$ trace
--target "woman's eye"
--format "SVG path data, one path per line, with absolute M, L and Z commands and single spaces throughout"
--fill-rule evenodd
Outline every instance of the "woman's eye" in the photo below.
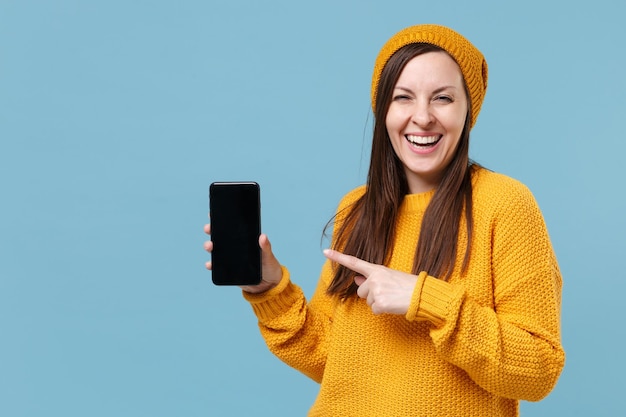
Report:
M 449 103 L 453 102 L 453 99 L 451 97 L 447 96 L 437 96 L 436 98 L 435 96 L 435 101 L 440 101 Z
M 400 101 L 409 100 L 410 98 L 409 96 L 405 95 L 398 95 L 394 97 L 394 101 Z

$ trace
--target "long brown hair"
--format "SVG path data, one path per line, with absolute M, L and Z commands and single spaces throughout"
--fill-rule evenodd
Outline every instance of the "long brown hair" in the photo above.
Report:
M 409 190 L 403 165 L 392 148 L 385 123 L 395 85 L 406 64 L 416 56 L 430 52 L 439 52 L 444 50 L 431 44 L 417 43 L 404 46 L 390 58 L 382 72 L 378 86 L 370 164 L 364 195 L 342 213 L 337 213 L 334 219 L 336 224 L 337 217 L 341 217 L 338 229 L 334 231 L 335 238 L 333 248 L 375 264 L 385 264 L 390 255 L 395 235 L 395 225 L 401 203 Z M 468 102 L 468 111 L 462 133 L 454 155 L 424 214 L 412 271 L 415 275 L 424 270 L 430 275 L 447 280 L 452 273 L 457 255 L 457 243 L 462 216 L 465 212 L 468 239 L 462 269 L 465 270 L 469 257 L 473 221 L 471 173 L 474 164 L 469 158 L 469 134 L 471 126 L 471 102 L 465 85 Z M 337 263 L 333 279 L 327 291 L 344 299 L 356 294 L 357 287 L 353 280 L 356 273 Z

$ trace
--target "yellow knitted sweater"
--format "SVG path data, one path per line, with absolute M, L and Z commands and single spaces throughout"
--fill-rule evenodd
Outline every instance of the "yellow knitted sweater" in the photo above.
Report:
M 459 272 L 466 241 L 465 224 L 461 225 L 458 266 L 449 281 L 442 281 L 423 272 L 419 276 L 407 315 L 374 315 L 363 299 L 353 299 L 343 302 L 325 292 L 333 276 L 330 263 L 324 263 L 317 288 L 309 304 L 300 288 L 291 282 L 287 269 L 283 268 L 283 278 L 278 286 L 262 294 L 244 294 L 258 318 L 261 331 L 271 351 L 288 364 L 320 383 L 320 392 L 308 415 L 333 417 L 348 416 L 517 416 L 519 400 L 539 401 L 552 390 L 564 365 L 565 356 L 560 341 L 561 277 L 542 215 L 530 191 L 516 180 L 479 168 L 473 175 L 474 227 L 470 261 L 465 274 Z M 398 217 L 396 240 L 388 267 L 410 273 L 423 213 L 433 193 L 406 195 Z M 359 187 L 345 196 L 338 209 L 344 208 L 363 194 L 365 187 Z

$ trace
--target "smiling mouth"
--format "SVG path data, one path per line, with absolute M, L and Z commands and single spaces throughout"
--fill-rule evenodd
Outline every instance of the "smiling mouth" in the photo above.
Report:
M 423 149 L 435 146 L 441 139 L 443 135 L 425 136 L 405 135 L 405 137 L 409 143 L 413 146 L 419 148 L 423 148 Z

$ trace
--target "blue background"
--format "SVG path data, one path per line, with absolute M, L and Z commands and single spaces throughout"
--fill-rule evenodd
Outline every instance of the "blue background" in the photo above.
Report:
M 481 49 L 489 62 L 490 76 L 486 100 L 472 136 L 471 156 L 482 164 L 521 180 L 532 189 L 544 213 L 564 276 L 562 323 L 567 363 L 557 387 L 544 402 L 522 404 L 522 415 L 614 416 L 623 411 L 624 342 L 626 338 L 623 322 L 625 226 L 624 172 L 626 98 L 624 3 L 606 0 L 567 2 L 496 2 L 336 1 L 140 1 L 0 0 L 0 416 L 183 416 L 304 415 L 317 395 L 317 385 L 271 356 L 259 334 L 253 313 L 236 288 L 214 288 L 205 267 L 203 224 L 207 221 L 209 183 L 216 180 L 257 180 L 262 186 L 263 225 L 281 262 L 287 265 L 308 296 L 312 293 L 322 261 L 321 231 L 343 193 L 364 181 L 368 166 L 371 117 L 369 98 L 370 76 L 376 54 L 384 42 L 399 29 L 418 23 L 441 23 L 460 31 Z

